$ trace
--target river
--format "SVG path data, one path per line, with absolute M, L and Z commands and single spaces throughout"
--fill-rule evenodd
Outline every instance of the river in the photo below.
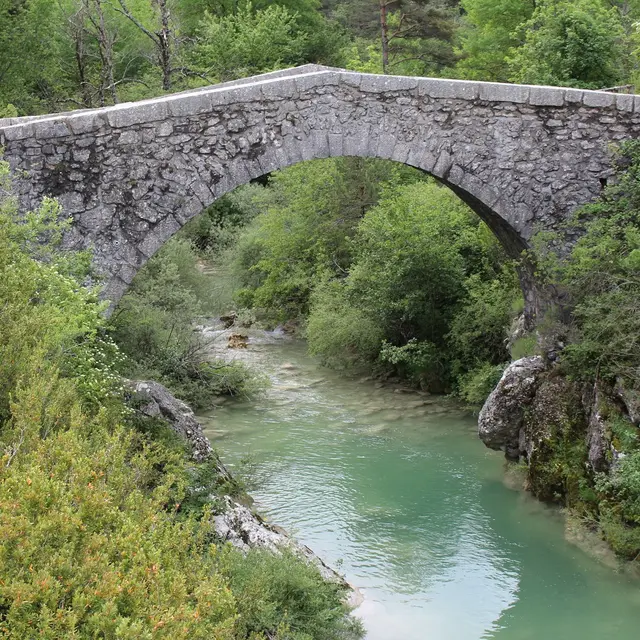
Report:
M 305 353 L 305 345 L 277 333 L 253 332 L 248 350 L 227 350 L 225 335 L 211 330 L 213 355 L 242 359 L 268 375 L 272 384 L 263 397 L 250 402 L 228 402 L 205 419 L 206 433 L 232 469 L 250 454 L 258 484 L 252 492 L 259 510 L 271 521 L 288 529 L 361 590 L 365 600 L 355 613 L 363 619 L 369 640 L 550 640 L 637 640 L 640 636 L 640 583 L 600 563 L 566 540 L 562 515 L 506 484 L 502 454 L 487 450 L 477 437 L 475 417 L 445 399 L 382 387 L 369 380 L 349 380 L 323 368 Z

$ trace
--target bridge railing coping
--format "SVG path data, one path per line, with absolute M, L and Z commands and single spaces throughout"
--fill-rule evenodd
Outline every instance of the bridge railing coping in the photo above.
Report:
M 395 91 L 417 92 L 417 96 L 438 99 L 455 99 L 485 102 L 506 102 L 542 107 L 560 107 L 574 105 L 596 108 L 614 108 L 619 111 L 640 113 L 640 96 L 579 89 L 430 78 L 368 74 L 314 65 L 293 68 L 133 103 L 125 103 L 100 109 L 84 110 L 41 116 L 0 120 L 0 141 L 31 138 L 42 139 L 89 133 L 103 126 L 106 120 L 111 127 L 117 128 L 159 121 L 172 117 L 202 114 L 220 106 L 268 99 L 291 98 L 317 87 L 340 85 L 348 86 L 363 92 L 380 93 Z
M 258 76 L 254 76 L 200 87 L 153 98 L 146 99 L 134 102 L 120 103 L 120 105 L 124 105 L 143 104 L 147 102 L 152 102 L 170 96 L 184 96 L 211 90 L 236 86 L 253 83 L 256 78 L 267 79 L 274 79 L 306 73 L 324 71 L 332 68 L 321 65 L 313 64 L 308 64 L 295 67 L 265 73 Z M 61 116 L 73 116 L 79 114 L 85 114 L 103 110 L 106 108 L 83 108 L 52 114 L 47 114 L 9 118 L 0 118 L 0 128 Z

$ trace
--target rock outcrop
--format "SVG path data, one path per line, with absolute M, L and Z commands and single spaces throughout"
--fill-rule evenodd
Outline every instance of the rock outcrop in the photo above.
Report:
M 546 369 L 543 359 L 538 356 L 531 356 L 515 361 L 506 369 L 498 384 L 485 403 L 480 413 L 478 422 L 480 439 L 489 447 L 496 450 L 503 450 L 509 458 L 518 458 L 521 450 L 521 433 L 524 421 L 525 409 L 532 401 L 537 390 L 539 375 Z
M 333 581 L 348 586 L 342 577 L 327 565 L 308 547 L 299 543 L 292 538 L 281 528 L 270 524 L 244 506 L 229 497 L 225 497 L 226 508 L 224 512 L 213 517 L 213 524 L 216 534 L 221 540 L 229 542 L 235 547 L 243 551 L 258 548 L 266 549 L 277 553 L 287 548 L 315 565 L 325 579 Z
M 179 437 L 185 441 L 191 449 L 193 459 L 197 462 L 202 462 L 212 457 L 214 452 L 209 441 L 204 434 L 201 426 L 191 408 L 182 401 L 178 399 L 163 385 L 154 381 L 129 381 L 128 386 L 131 391 L 136 409 L 146 416 L 152 418 L 157 418 L 165 421 Z
M 315 565 L 325 579 L 339 583 L 350 588 L 341 576 L 327 565 L 307 547 L 294 540 L 283 529 L 267 523 L 249 509 L 234 500 L 229 496 L 224 496 L 225 510 L 212 517 L 212 526 L 216 536 L 243 551 L 255 548 L 262 548 L 278 554 L 282 549 L 288 549 Z M 191 408 L 172 394 L 166 387 L 154 381 L 129 381 L 128 386 L 131 391 L 133 403 L 138 411 L 150 418 L 160 419 L 166 422 L 174 432 L 190 446 L 194 461 L 199 462 L 214 460 L 222 480 L 232 484 L 233 479 L 216 454 Z M 358 600 L 352 596 L 349 601 L 357 604 Z

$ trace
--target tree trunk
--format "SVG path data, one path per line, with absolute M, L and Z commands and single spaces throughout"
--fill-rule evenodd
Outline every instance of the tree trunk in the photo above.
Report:
M 379 0 L 380 12 L 381 39 L 382 47 L 382 59 L 383 73 L 387 73 L 389 61 L 389 46 L 388 33 L 387 10 L 387 0 Z
M 171 40 L 171 35 L 170 22 L 171 18 L 170 11 L 167 0 L 158 0 L 160 10 L 161 28 L 157 34 L 158 38 L 159 56 L 159 61 L 161 66 L 163 77 L 163 89 L 168 92 L 171 88 L 172 61 Z

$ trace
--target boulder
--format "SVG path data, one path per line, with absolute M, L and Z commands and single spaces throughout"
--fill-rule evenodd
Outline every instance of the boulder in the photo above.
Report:
M 520 433 L 523 426 L 525 409 L 531 402 L 535 395 L 540 374 L 545 370 L 545 365 L 543 360 L 540 356 L 524 357 L 512 363 L 504 372 L 498 384 L 486 401 L 479 415 L 478 426 L 479 437 L 489 448 L 505 451 L 507 457 L 518 458 L 520 454 Z

